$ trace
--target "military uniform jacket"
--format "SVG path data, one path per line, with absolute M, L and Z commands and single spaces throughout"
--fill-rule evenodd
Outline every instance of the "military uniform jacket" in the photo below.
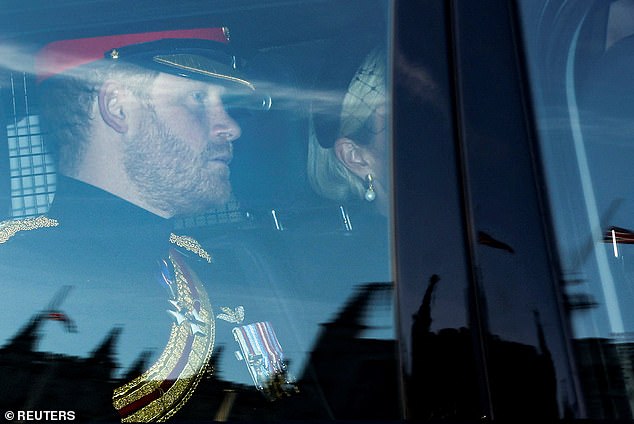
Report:
M 320 326 L 329 316 L 310 311 L 305 300 L 326 302 L 327 286 L 300 284 L 300 275 L 280 278 L 267 266 L 266 256 L 281 253 L 256 236 L 266 255 L 253 255 L 253 235 L 241 238 L 234 233 L 191 235 L 174 229 L 174 224 L 99 189 L 61 176 L 51 211 L 44 216 L 3 223 L 0 235 L 0 272 L 3 288 L 0 363 L 0 402 L 5 410 L 72 410 L 77 420 L 152 421 L 187 419 L 338 418 L 350 411 L 350 396 L 367 405 L 367 393 L 358 389 L 377 379 L 377 370 L 357 371 L 370 380 L 350 382 L 350 363 L 359 368 L 358 352 L 371 351 L 379 345 L 362 346 L 357 337 L 364 324 L 341 313 L 340 327 L 330 333 Z M 330 351 L 313 350 L 308 359 L 299 357 L 321 338 L 333 346 L 342 341 L 349 358 Z M 393 344 L 385 342 L 374 355 L 395 366 Z M 292 360 L 302 361 L 302 375 L 294 376 Z M 362 406 L 361 410 L 373 414 L 372 407 Z M 265 282 L 285 280 L 285 286 Z M 390 403 L 381 394 L 375 401 Z M 398 416 L 390 405 L 390 417 Z

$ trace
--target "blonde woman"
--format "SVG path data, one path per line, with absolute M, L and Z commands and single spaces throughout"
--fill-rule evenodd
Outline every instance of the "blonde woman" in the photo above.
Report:
M 311 121 L 311 127 L 308 154 L 308 178 L 313 189 L 321 196 L 338 201 L 349 201 L 355 199 L 367 201 L 382 215 L 387 215 L 389 206 L 389 188 L 386 91 L 386 54 L 384 50 L 376 48 L 367 55 L 357 70 L 349 84 L 341 105 L 341 110 L 334 124 L 336 131 L 325 136 L 316 131 L 319 122 Z

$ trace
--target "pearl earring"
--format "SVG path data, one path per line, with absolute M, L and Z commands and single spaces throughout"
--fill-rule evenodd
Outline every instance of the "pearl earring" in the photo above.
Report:
M 366 177 L 367 188 L 365 192 L 365 196 L 364 196 L 366 201 L 371 202 L 375 200 L 376 196 L 376 194 L 374 190 L 373 178 L 372 174 L 368 174 Z

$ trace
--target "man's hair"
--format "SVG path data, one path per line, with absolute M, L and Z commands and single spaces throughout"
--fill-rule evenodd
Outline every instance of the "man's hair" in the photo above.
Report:
M 101 119 L 96 100 L 102 84 L 110 79 L 122 82 L 136 95 L 143 99 L 148 99 L 147 89 L 158 73 L 133 65 L 100 61 L 50 78 L 41 83 L 39 89 L 39 99 L 42 118 L 42 125 L 46 134 L 47 147 L 57 157 L 59 169 L 72 176 L 78 167 L 91 137 L 93 119 Z

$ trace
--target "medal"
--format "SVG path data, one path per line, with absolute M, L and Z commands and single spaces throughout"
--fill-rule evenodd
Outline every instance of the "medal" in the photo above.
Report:
M 236 352 L 237 359 L 245 361 L 247 368 L 256 388 L 266 396 L 270 401 L 297 392 L 294 380 L 288 373 L 282 348 L 270 322 L 257 322 L 252 324 L 234 328 L 233 334 L 240 347 L 240 351 Z

